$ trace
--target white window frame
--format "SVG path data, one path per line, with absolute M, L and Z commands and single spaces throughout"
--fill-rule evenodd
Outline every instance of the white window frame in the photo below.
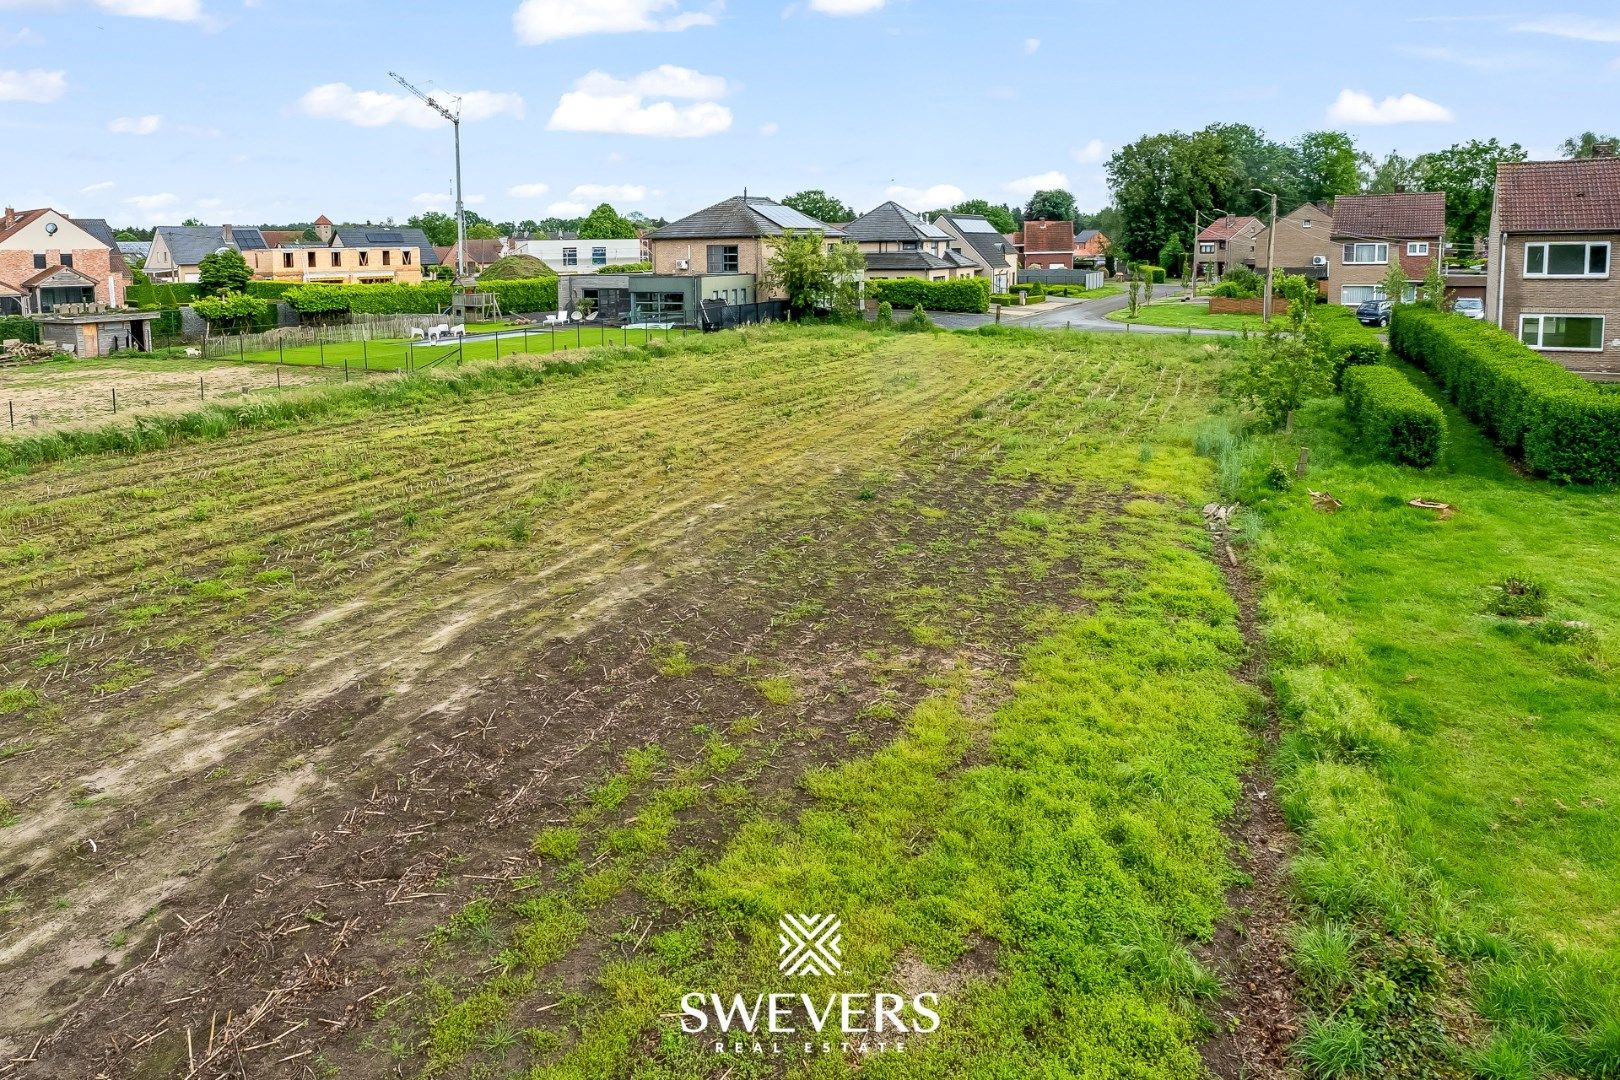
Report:
M 1369 247 L 1373 249 L 1375 257 L 1368 259 L 1357 258 L 1351 259 L 1344 259 L 1344 265 L 1386 265 L 1389 261 L 1389 244 L 1385 242 L 1366 242 L 1353 242 L 1344 246 L 1352 248 L 1359 255 L 1361 247 Z M 1341 258 L 1343 252 L 1341 247 Z M 1381 251 L 1381 255 L 1376 254 Z
M 1423 241 L 1409 241 L 1407 245 L 1407 255 L 1413 257 L 1427 257 L 1430 253 L 1430 246 L 1429 242 Z
M 1604 352 L 1607 346 L 1607 321 L 1605 315 L 1588 313 L 1520 313 L 1517 336 L 1522 343 L 1535 351 L 1598 353 Z M 1573 319 L 1596 320 L 1600 323 L 1599 345 L 1595 348 L 1580 348 L 1565 346 L 1547 346 L 1540 344 L 1543 334 L 1543 319 Z M 1531 319 L 1537 320 L 1537 344 L 1532 344 L 1526 340 L 1524 334 L 1524 322 Z
M 1382 286 L 1375 284 L 1361 284 L 1359 285 L 1342 285 L 1340 305 L 1358 307 L 1362 304 L 1375 300 L 1384 300 Z M 1345 298 L 1349 290 L 1367 290 L 1371 292 L 1363 299 L 1351 301 Z
M 1200 254 L 1214 254 L 1216 250 L 1216 245 L 1212 242 L 1200 242 Z
M 1536 279 L 1604 280 L 1609 279 L 1613 254 L 1610 241 L 1546 241 L 1526 244 L 1524 256 L 1524 277 Z M 1550 250 L 1551 246 L 1582 246 L 1586 251 L 1582 262 L 1587 271 L 1579 274 L 1555 274 L 1547 271 L 1550 261 Z M 1605 263 L 1606 271 L 1602 275 L 1590 273 L 1592 249 L 1602 247 L 1606 253 Z M 1542 250 L 1542 272 L 1532 272 L 1530 268 L 1530 257 L 1532 250 Z

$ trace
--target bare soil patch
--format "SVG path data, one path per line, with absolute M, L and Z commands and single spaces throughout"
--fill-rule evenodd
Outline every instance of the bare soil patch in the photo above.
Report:
M 188 364 L 169 361 L 54 362 L 42 365 L 0 369 L 0 434 L 29 434 L 69 428 L 96 427 L 145 414 L 184 412 L 211 401 L 238 400 L 245 396 L 328 383 L 333 375 L 320 369 L 215 362 Z M 112 410 L 116 391 L 117 413 Z

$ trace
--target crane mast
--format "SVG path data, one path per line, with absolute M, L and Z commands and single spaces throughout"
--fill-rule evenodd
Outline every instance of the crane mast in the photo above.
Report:
M 455 209 L 457 232 L 457 259 L 456 270 L 458 283 L 466 278 L 466 232 L 462 182 L 460 125 L 460 99 L 455 99 L 457 108 L 452 111 L 418 88 L 396 72 L 390 72 L 390 77 L 409 92 L 450 122 L 453 126 L 455 150 Z

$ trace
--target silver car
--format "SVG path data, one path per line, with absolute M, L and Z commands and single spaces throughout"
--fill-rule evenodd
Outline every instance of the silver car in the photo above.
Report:
M 1484 320 L 1485 316 L 1484 300 L 1477 298 L 1459 298 L 1452 306 L 1452 312 L 1474 320 Z

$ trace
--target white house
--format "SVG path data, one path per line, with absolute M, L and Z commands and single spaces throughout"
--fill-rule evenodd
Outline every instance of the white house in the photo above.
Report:
M 519 239 L 511 242 L 516 253 L 532 256 L 544 262 L 559 274 L 589 274 L 608 266 L 623 266 L 644 261 L 643 241 L 639 239 L 617 240 L 573 239 Z

